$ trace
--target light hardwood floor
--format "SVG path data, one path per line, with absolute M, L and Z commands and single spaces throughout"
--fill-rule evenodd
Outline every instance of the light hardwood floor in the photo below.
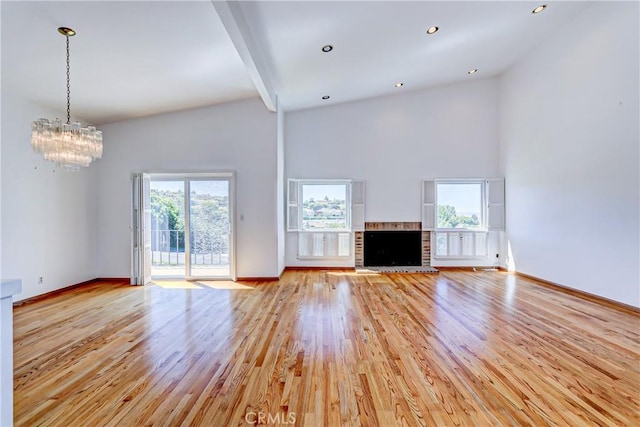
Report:
M 448 271 L 437 274 L 397 274 L 361 275 L 349 271 L 287 271 L 279 282 L 263 282 L 149 285 L 144 288 L 98 282 L 15 308 L 15 425 L 20 426 L 136 426 L 140 425 L 243 426 L 256 422 L 286 425 L 334 426 L 563 425 L 640 425 L 640 317 L 577 298 L 503 272 Z

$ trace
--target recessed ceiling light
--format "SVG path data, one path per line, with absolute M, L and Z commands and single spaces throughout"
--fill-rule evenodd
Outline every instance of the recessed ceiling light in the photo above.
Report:
M 472 69 L 468 71 L 468 74 L 472 75 L 473 74 L 474 74 L 479 70 L 477 69 Z
M 326 95 L 321 97 L 323 98 L 321 99 L 326 100 L 330 98 L 330 96 L 328 95 Z
M 322 51 L 326 53 L 331 52 L 333 50 L 333 46 L 331 45 L 326 45 L 322 47 Z
M 439 29 L 439 27 L 433 26 L 427 30 L 427 34 L 431 35 L 432 34 L 436 33 Z
M 541 5 L 533 9 L 532 13 L 535 14 L 542 12 L 545 8 L 546 10 L 547 5 Z
M 398 83 L 396 83 L 395 86 L 397 88 L 404 86 L 404 83 L 400 82 Z

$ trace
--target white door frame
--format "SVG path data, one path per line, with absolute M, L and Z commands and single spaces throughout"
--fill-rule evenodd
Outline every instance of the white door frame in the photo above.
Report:
M 185 274 L 185 280 L 237 280 L 236 267 L 236 231 L 235 227 L 236 197 L 236 175 L 235 171 L 217 171 L 213 172 L 149 172 L 150 180 L 172 180 L 185 182 Z M 229 218 L 230 225 L 229 236 L 229 277 L 217 276 L 210 277 L 198 276 L 190 276 L 190 270 L 191 264 L 190 255 L 190 232 L 189 234 L 190 206 L 188 194 L 190 190 L 190 181 L 203 180 L 227 180 L 229 183 Z
M 150 193 L 149 189 L 150 181 L 150 175 L 145 173 L 134 173 L 132 177 L 132 192 L 131 241 L 131 253 L 132 259 L 131 276 L 130 285 L 145 285 L 151 281 L 151 231 L 146 219 L 150 216 L 151 209 L 150 204 Z

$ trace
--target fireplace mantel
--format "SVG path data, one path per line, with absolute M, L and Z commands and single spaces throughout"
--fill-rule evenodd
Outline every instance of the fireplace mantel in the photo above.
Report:
M 365 231 L 400 231 L 404 230 L 411 231 L 421 230 L 422 223 L 418 222 L 365 222 Z

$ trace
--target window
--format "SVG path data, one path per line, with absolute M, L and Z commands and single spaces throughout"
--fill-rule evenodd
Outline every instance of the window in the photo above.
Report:
M 435 258 L 483 258 L 488 256 L 488 249 L 489 231 L 498 230 L 504 230 L 504 181 L 501 177 L 497 179 L 447 179 L 423 181 L 423 230 L 434 231 L 432 238 Z
M 476 181 L 474 182 L 436 182 L 436 189 L 437 211 L 437 229 L 465 229 L 474 230 L 486 228 L 484 210 L 484 181 Z
M 298 232 L 297 247 L 298 258 L 311 258 L 315 259 L 324 258 L 347 258 L 351 256 L 353 243 L 352 235 L 353 231 L 361 231 L 364 227 L 364 183 L 360 181 L 340 180 L 303 180 L 289 179 L 288 184 L 288 207 L 287 230 Z
M 485 187 L 485 180 L 472 181 L 468 180 L 460 181 L 436 181 L 436 200 L 437 218 L 435 238 L 435 258 L 474 258 L 487 257 L 487 245 L 485 215 L 484 203 Z
M 301 212 L 302 216 L 301 220 L 302 230 L 307 231 L 342 231 L 350 229 L 348 210 L 348 182 L 337 183 L 305 183 L 303 180 L 300 184 L 301 198 Z

